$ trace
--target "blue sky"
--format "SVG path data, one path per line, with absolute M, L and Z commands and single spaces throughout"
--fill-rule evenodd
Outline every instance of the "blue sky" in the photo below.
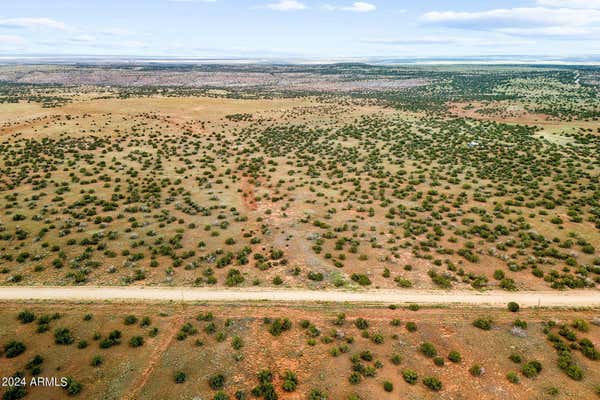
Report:
M 600 55 L 600 0 L 463 0 L 457 1 L 421 0 L 242 0 L 3 0 L 0 10 L 0 55 L 101 55 L 209 57 L 316 57 L 321 58 L 354 57 L 445 57 L 489 55 L 596 56 Z

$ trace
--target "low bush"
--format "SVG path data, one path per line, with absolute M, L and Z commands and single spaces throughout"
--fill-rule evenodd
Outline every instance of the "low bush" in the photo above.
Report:
M 520 381 L 518 374 L 512 371 L 508 373 L 507 373 L 506 377 L 508 381 L 514 384 L 518 384 Z
M 430 389 L 437 392 L 441 390 L 442 388 L 442 384 L 441 382 L 438 378 L 434 377 L 426 377 L 424 378 L 423 379 L 423 384 Z
M 286 318 L 280 319 L 282 318 L 278 318 L 272 321 L 270 328 L 269 326 L 269 332 L 274 336 L 279 336 L 282 332 L 290 330 L 292 326 L 292 324 L 290 320 Z
M 531 360 L 533 361 L 529 361 L 522 366 L 521 371 L 524 376 L 528 378 L 532 378 L 538 375 L 542 371 L 542 367 L 541 363 L 535 360 Z
M 392 392 L 393 390 L 393 386 L 392 382 L 388 381 L 384 381 L 383 383 L 383 387 L 386 392 Z
M 134 348 L 137 347 L 143 346 L 144 342 L 144 339 L 140 336 L 135 336 L 131 338 L 129 342 L 129 346 L 134 347 Z
M 479 377 L 480 376 L 483 374 L 483 369 L 480 365 L 476 364 L 473 364 L 469 370 L 470 374 L 473 376 Z
M 462 359 L 461 355 L 459 352 L 455 351 L 451 351 L 448 356 L 448 358 L 451 362 L 456 363 L 460 363 Z
M 492 320 L 488 318 L 479 318 L 473 322 L 473 326 L 483 330 L 490 330 L 492 327 Z
M 356 327 L 357 328 L 363 330 L 363 329 L 367 329 L 369 326 L 369 325 L 368 321 L 362 318 L 357 318 L 354 323 Z
M 408 383 L 412 385 L 416 384 L 418 380 L 418 374 L 414 371 L 410 369 L 406 369 L 402 371 L 402 373 L 403 379 Z
M 25 352 L 26 348 L 25 344 L 21 342 L 16 341 L 12 341 L 4 345 L 4 355 L 8 358 L 13 358 L 18 356 L 24 352 Z
M 220 374 L 212 375 L 209 379 L 209 386 L 214 390 L 222 389 L 223 388 L 225 383 L 225 379 L 224 375 Z
M 183 371 L 179 371 L 175 373 L 174 379 L 175 383 L 180 384 L 185 382 L 186 380 L 186 375 Z
M 55 341 L 56 344 L 63 345 L 69 345 L 73 343 L 74 339 L 69 329 L 67 328 L 57 328 L 54 333 Z
M 80 383 L 76 381 L 71 377 L 67 377 L 67 381 L 65 386 L 63 386 L 63 389 L 67 392 L 69 396 L 74 396 L 80 393 L 83 387 Z
M 27 310 L 20 312 L 17 317 L 17 318 L 21 323 L 26 324 L 33 322 L 36 319 L 35 314 Z
M 430 358 L 437 356 L 437 351 L 434 345 L 428 342 L 425 342 L 420 345 L 419 349 L 421 353 Z

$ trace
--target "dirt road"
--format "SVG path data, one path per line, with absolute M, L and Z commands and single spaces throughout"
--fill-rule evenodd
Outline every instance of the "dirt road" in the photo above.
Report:
M 105 287 L 0 287 L 0 300 L 95 301 L 179 301 L 190 302 L 201 301 L 234 302 L 253 301 L 358 303 L 371 304 L 379 303 L 388 304 L 416 303 L 423 304 L 443 304 L 489 306 L 504 306 L 512 300 L 523 306 L 571 307 L 600 306 L 600 291 L 591 290 L 558 292 L 560 291 L 518 292 L 492 291 L 486 292 L 466 291 L 380 290 L 355 291 L 282 289 L 259 288 L 253 289 L 248 288 L 228 289 L 194 288 Z

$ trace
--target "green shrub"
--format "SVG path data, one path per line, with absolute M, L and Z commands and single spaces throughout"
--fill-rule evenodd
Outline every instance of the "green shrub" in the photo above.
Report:
M 490 330 L 492 326 L 492 320 L 488 318 L 479 318 L 473 322 L 473 326 L 483 330 Z
M 392 382 L 388 381 L 384 381 L 383 383 L 383 387 L 386 392 L 392 392 L 393 390 L 393 386 Z
M 509 302 L 507 305 L 508 310 L 512 312 L 518 312 L 520 308 L 519 304 L 515 302 Z
M 373 343 L 378 344 L 383 344 L 384 342 L 384 336 L 380 333 L 376 333 L 370 336 Z
M 234 336 L 232 340 L 232 348 L 236 350 L 238 350 L 242 348 L 243 346 L 243 342 L 242 338 L 238 336 Z
M 98 355 L 97 355 L 93 357 L 90 364 L 94 367 L 100 366 L 104 361 L 102 357 Z
M 369 325 L 368 321 L 362 318 L 357 318 L 354 323 L 357 328 L 363 330 L 363 329 L 367 329 L 369 326 Z
M 209 379 L 209 386 L 214 390 L 221 389 L 224 387 L 225 379 L 224 375 L 220 374 L 212 375 Z
M 311 389 L 310 394 L 309 392 L 308 400 L 326 400 L 328 399 L 327 395 L 320 390 L 321 389 Z M 270 399 L 273 400 L 275 399 Z
M 4 345 L 4 355 L 8 358 L 13 358 L 18 356 L 24 352 L 25 352 L 26 348 L 26 347 L 22 342 L 12 341 Z
M 233 286 L 237 286 L 241 284 L 246 280 L 238 269 L 230 269 L 227 274 L 226 281 L 226 285 L 231 287 Z
M 579 381 L 583 379 L 583 371 L 575 362 L 570 352 L 564 351 L 559 355 L 558 364 L 559 368 L 565 372 L 571 379 Z
M 451 362 L 456 363 L 460 363 L 462 360 L 461 354 L 459 352 L 455 351 L 451 351 L 448 356 L 448 358 Z
M 55 341 L 56 344 L 63 345 L 69 345 L 73 343 L 74 339 L 69 329 L 67 328 L 57 328 L 54 333 Z
M 122 336 L 120 331 L 116 330 L 110 332 L 108 337 L 102 340 L 99 344 L 100 348 L 106 349 L 116 345 L 119 345 L 121 342 L 120 338 Z
M 473 376 L 479 377 L 480 376 L 483 374 L 483 369 L 480 365 L 476 364 L 473 364 L 469 370 L 470 374 Z
M 522 361 L 522 356 L 517 353 L 512 353 L 509 357 L 510 360 L 515 363 L 521 363 Z
M 80 393 L 83 387 L 82 386 L 79 382 L 75 381 L 72 377 L 67 377 L 66 387 L 65 385 L 62 389 L 66 390 L 69 396 L 74 396 Z
M 35 314 L 27 310 L 20 312 L 17 317 L 17 318 L 21 323 L 26 324 L 33 322 L 36 319 Z
M 371 281 L 368 277 L 368 276 L 364 274 L 359 274 L 355 273 L 351 275 L 351 279 L 359 284 L 359 285 L 364 286 L 371 285 L 372 282 Z
M 298 380 L 297 375 L 293 372 L 289 370 L 288 370 L 284 372 L 283 379 L 284 381 L 282 385 L 283 390 L 287 392 L 291 392 L 295 391 L 298 384 Z
M 2 397 L 2 400 L 19 400 L 25 397 L 27 394 L 25 387 L 21 386 L 11 386 L 7 388 Z
M 586 321 L 581 319 L 577 319 L 573 321 L 572 326 L 574 328 L 582 332 L 588 332 L 589 330 L 589 323 Z
M 220 391 L 216 392 L 213 398 L 213 400 L 229 400 L 229 396 L 224 392 L 223 391 Z
M 418 380 L 418 375 L 415 371 L 408 369 L 406 369 L 402 371 L 402 373 L 403 379 L 408 383 L 412 385 L 416 384 Z
M 174 379 L 175 383 L 180 384 L 185 382 L 186 380 L 186 375 L 183 371 L 179 371 L 175 373 Z
M 140 336 L 135 336 L 131 338 L 129 342 L 129 346 L 134 347 L 139 347 L 143 345 L 144 343 L 144 339 Z
M 423 379 L 423 384 L 430 389 L 437 392 L 441 390 L 442 388 L 442 384 L 441 382 L 438 378 L 434 377 L 426 377 L 424 378 Z
M 348 379 L 349 383 L 354 385 L 360 383 L 360 382 L 362 378 L 361 374 L 357 372 L 352 372 L 349 377 Z
M 437 351 L 434 345 L 428 342 L 425 342 L 420 345 L 419 350 L 420 348 L 421 353 L 430 358 L 437 356 Z
M 513 326 L 518 327 L 523 329 L 527 329 L 528 325 L 527 322 L 519 319 L 517 319 L 513 322 Z
M 507 373 L 506 377 L 508 381 L 514 384 L 518 384 L 520 381 L 518 374 L 512 371 L 508 373 Z
M 272 321 L 269 331 L 273 336 L 279 336 L 282 332 L 290 330 L 292 326 L 292 324 L 290 320 L 286 318 L 280 319 L 282 318 L 278 318 Z
M 269 370 L 265 369 L 262 369 L 257 375 L 258 379 L 261 384 L 269 383 L 272 382 L 273 378 L 272 374 Z
M 532 378 L 538 375 L 542 370 L 542 366 L 540 362 L 534 360 L 532 361 L 528 361 L 527 363 L 523 364 L 521 371 L 524 376 L 528 378 Z

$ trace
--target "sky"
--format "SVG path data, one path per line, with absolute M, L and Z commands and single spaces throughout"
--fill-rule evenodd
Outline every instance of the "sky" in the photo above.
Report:
M 448 57 L 506 55 L 561 57 L 596 57 L 600 55 L 600 0 L 409 0 L 90 0 L 0 0 L 0 56 L 14 55 L 29 56 L 47 55 L 56 56 L 80 55 L 219 58 L 317 58 L 321 59 L 373 57 Z

